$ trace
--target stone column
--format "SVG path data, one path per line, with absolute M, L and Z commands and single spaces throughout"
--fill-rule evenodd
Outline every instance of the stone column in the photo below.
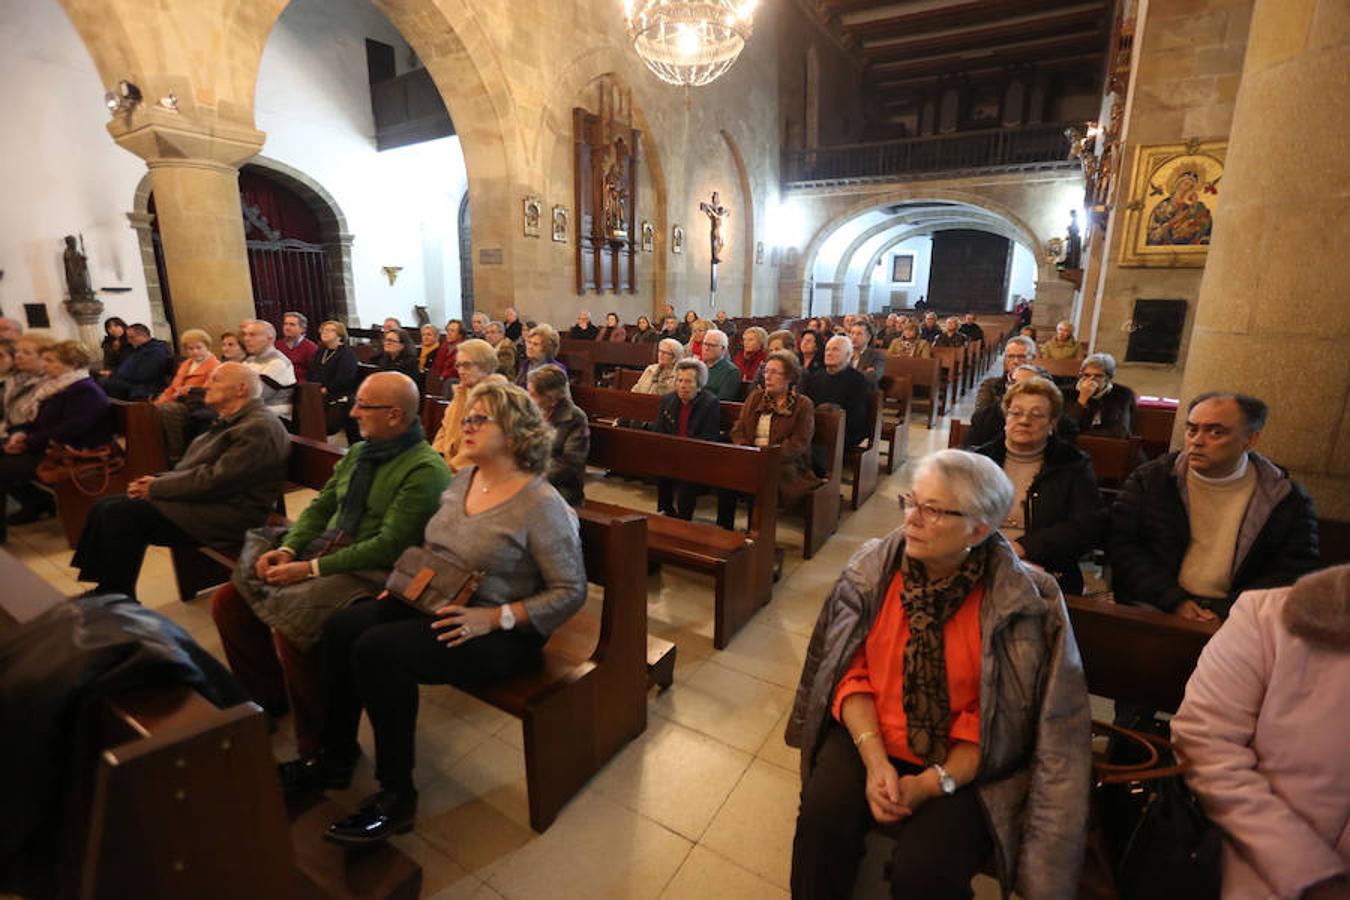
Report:
M 144 159 L 149 167 L 157 217 L 176 321 L 180 328 L 200 327 L 213 334 L 236 329 L 241 320 L 255 315 L 238 188 L 238 167 L 258 152 L 265 136 L 257 130 L 224 123 L 194 121 L 157 108 L 137 108 L 128 118 L 115 120 L 107 126 L 119 145 Z
M 1183 402 L 1205 390 L 1228 389 L 1259 396 L 1271 405 L 1271 417 L 1257 449 L 1285 467 L 1312 494 L 1322 517 L 1350 519 L 1350 307 L 1346 301 L 1350 262 L 1343 249 L 1350 243 L 1350 163 L 1343 124 L 1350 115 L 1350 97 L 1344 89 L 1345 61 L 1350 51 L 1350 20 L 1344 0 L 1257 0 L 1235 109 L 1222 188 L 1224 195 L 1203 277 L 1181 392 Z
M 1056 278 L 1052 280 L 1040 280 L 1036 281 L 1032 324 L 1040 335 L 1046 332 L 1053 333 L 1055 326 L 1059 321 L 1072 318 L 1075 290 L 1071 283 Z

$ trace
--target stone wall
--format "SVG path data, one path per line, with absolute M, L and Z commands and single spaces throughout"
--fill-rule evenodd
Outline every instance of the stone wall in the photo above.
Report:
M 1137 20 L 1131 88 L 1125 112 L 1115 208 L 1105 235 L 1085 276 L 1095 282 L 1094 302 L 1080 313 L 1080 334 L 1090 338 L 1096 350 L 1110 352 L 1122 363 L 1117 377 L 1125 384 L 1133 378 L 1148 387 L 1148 392 L 1178 395 L 1203 268 L 1131 268 L 1118 265 L 1124 218 L 1136 147 L 1182 143 L 1188 139 L 1225 140 L 1229 134 L 1251 19 L 1252 0 L 1149 0 Z M 1123 363 L 1135 299 L 1187 299 L 1188 313 L 1177 365 Z

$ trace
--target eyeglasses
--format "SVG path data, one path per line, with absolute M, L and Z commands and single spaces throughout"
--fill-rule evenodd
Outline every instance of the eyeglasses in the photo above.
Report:
M 917 510 L 921 519 L 926 523 L 932 525 L 940 523 L 944 516 L 967 517 L 966 513 L 961 511 L 942 508 L 930 503 L 919 503 L 912 493 L 901 493 L 898 497 L 899 504 L 902 512 L 906 514 L 912 510 Z
M 462 418 L 460 423 L 463 432 L 468 433 L 475 432 L 487 423 L 497 421 L 495 417 L 482 414 L 476 414 Z
M 1039 422 L 1049 419 L 1049 414 L 1039 410 L 1032 410 L 1010 409 L 1006 411 L 1005 418 L 1010 419 L 1023 419 L 1034 422 Z

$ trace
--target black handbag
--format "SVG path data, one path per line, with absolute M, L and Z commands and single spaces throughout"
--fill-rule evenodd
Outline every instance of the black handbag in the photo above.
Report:
M 1164 737 L 1093 721 L 1094 732 L 1112 736 L 1114 760 L 1133 757 L 1133 761 L 1097 762 L 1093 798 L 1100 838 L 1109 857 L 1117 895 L 1124 900 L 1215 900 L 1220 896 L 1222 834 L 1208 818 L 1184 781 L 1185 767 L 1177 763 L 1171 743 Z

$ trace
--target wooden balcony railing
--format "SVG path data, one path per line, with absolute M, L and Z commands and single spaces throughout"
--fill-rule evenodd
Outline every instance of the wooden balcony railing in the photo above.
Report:
M 1067 161 L 1069 145 L 1064 122 L 1012 128 L 1002 128 L 882 142 L 829 146 L 789 152 L 784 159 L 784 183 L 874 179 L 951 171 L 1017 167 Z

